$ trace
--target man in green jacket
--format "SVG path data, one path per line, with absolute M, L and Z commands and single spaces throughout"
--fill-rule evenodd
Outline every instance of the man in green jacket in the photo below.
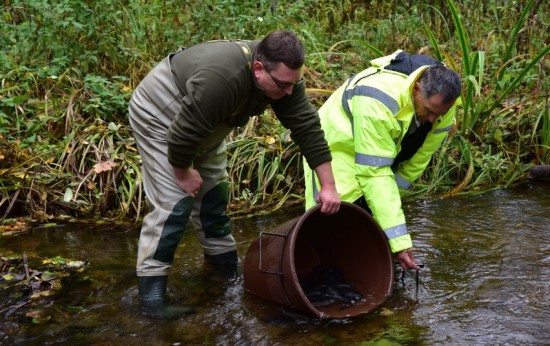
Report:
M 373 60 L 370 67 L 349 79 L 333 93 L 319 111 L 322 127 L 325 132 L 333 157 L 332 165 L 338 191 L 342 200 L 359 205 L 371 213 L 386 234 L 390 247 L 403 269 L 420 269 L 414 260 L 411 237 L 408 232 L 400 198 L 400 189 L 407 189 L 425 170 L 432 156 L 454 125 L 455 107 L 461 92 L 461 80 L 459 75 L 438 61 L 425 55 L 409 55 L 401 50 L 390 55 Z M 306 195 L 306 208 L 311 208 L 315 203 L 319 181 L 309 168 L 305 167 Z
M 269 104 L 283 125 L 290 130 L 292 139 L 298 144 L 309 166 L 319 177 L 321 187 L 317 202 L 322 203 L 322 213 L 331 214 L 338 212 L 340 203 L 331 168 L 331 155 L 320 124 L 318 114 L 307 98 L 303 81 L 304 47 L 292 31 L 275 31 L 260 41 L 214 41 L 179 50 L 162 60 L 143 80 L 136 89 L 129 104 L 130 121 L 143 163 L 143 182 L 149 210 L 143 221 L 139 242 L 137 263 L 138 291 L 145 312 L 153 316 L 164 317 L 190 312 L 190 308 L 169 306 L 164 303 L 168 271 L 172 264 L 175 252 L 190 218 L 203 250 L 205 261 L 214 265 L 236 266 L 238 262 L 235 240 L 231 234 L 230 220 L 226 214 L 228 195 L 225 137 L 233 128 L 244 125 L 251 116 L 262 114 Z

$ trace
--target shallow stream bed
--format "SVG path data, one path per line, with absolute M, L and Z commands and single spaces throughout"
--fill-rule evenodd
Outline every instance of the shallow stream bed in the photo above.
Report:
M 550 338 L 550 184 L 544 182 L 513 189 L 490 192 L 479 196 L 414 202 L 404 206 L 418 261 L 426 266 L 420 272 L 417 288 L 414 271 L 406 274 L 403 282 L 397 279 L 395 289 L 383 306 L 371 313 L 346 319 L 318 320 L 254 296 L 244 290 L 242 274 L 228 278 L 215 275 L 203 265 L 202 253 L 192 231 L 188 231 L 180 245 L 169 279 L 169 297 L 173 302 L 195 306 L 197 313 L 171 321 L 150 319 L 137 312 L 137 288 L 134 270 L 139 232 L 136 226 L 60 222 L 59 227 L 45 228 L 36 227 L 24 234 L 0 237 L 0 255 L 5 258 L 27 254 L 31 269 L 46 271 L 44 260 L 58 257 L 87 263 L 82 269 L 69 271 L 67 276 L 57 278 L 51 293 L 31 299 L 23 294 L 22 285 L 14 285 L 4 279 L 0 280 L 0 344 L 11 345 L 365 345 L 381 343 L 387 345 L 549 345 Z M 234 232 L 242 258 L 259 233 L 301 214 L 299 209 L 234 221 Z

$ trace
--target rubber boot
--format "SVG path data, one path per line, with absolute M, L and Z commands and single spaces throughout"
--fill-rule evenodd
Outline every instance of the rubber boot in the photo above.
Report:
M 227 279 L 233 277 L 237 274 L 239 262 L 236 249 L 228 252 L 216 255 L 210 255 L 204 254 L 206 264 L 206 268 L 214 274 Z
M 233 250 L 231 251 L 216 255 L 210 255 L 204 254 L 205 261 L 211 264 L 230 265 L 236 265 L 238 264 L 238 260 L 237 251 Z
M 185 306 L 178 306 L 166 305 L 164 302 L 164 297 L 167 285 L 167 276 L 144 276 L 142 277 L 138 277 L 138 287 L 139 297 L 141 301 L 141 308 L 142 312 L 151 317 L 161 319 L 174 319 L 194 312 L 193 308 Z

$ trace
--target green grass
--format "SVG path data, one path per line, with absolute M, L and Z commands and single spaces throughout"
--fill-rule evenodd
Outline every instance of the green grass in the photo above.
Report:
M 274 29 L 291 29 L 303 40 L 307 53 L 306 84 L 313 102 L 317 107 L 350 76 L 364 69 L 370 59 L 401 49 L 429 54 L 445 62 L 463 76 L 464 87 L 457 119 L 458 130 L 436 153 L 428 169 L 404 198 L 423 198 L 434 195 L 451 196 L 477 193 L 524 183 L 531 165 L 549 163 L 550 134 L 548 69 L 550 49 L 548 39 L 550 6 L 547 1 L 517 0 L 514 6 L 499 0 L 439 0 L 427 2 L 393 1 L 249 1 L 210 0 L 206 1 L 90 1 L 54 0 L 49 2 L 12 0 L 0 7 L 0 217 L 6 218 L 17 203 L 24 203 L 31 217 L 45 219 L 66 214 L 80 217 L 141 218 L 145 208 L 139 157 L 127 120 L 127 103 L 134 88 L 156 63 L 179 46 L 189 46 L 206 40 L 239 38 L 258 39 Z M 268 111 L 245 127 L 234 131 L 228 139 L 229 177 L 232 186 L 230 212 L 234 217 L 270 212 L 291 203 L 303 203 L 302 156 L 273 115 Z

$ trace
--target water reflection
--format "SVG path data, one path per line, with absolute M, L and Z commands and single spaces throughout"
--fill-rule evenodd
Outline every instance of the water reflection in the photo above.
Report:
M 550 203 L 547 184 L 515 190 L 499 191 L 481 196 L 424 203 L 421 208 L 420 217 L 415 216 L 414 206 L 409 206 L 408 211 L 412 223 L 420 226 L 414 237 L 416 246 L 425 257 L 430 269 L 425 274 L 422 302 L 428 302 L 415 312 L 415 319 L 422 324 L 430 325 L 432 333 L 431 341 L 459 343 L 460 339 L 485 344 L 543 344 L 548 342 L 549 334 L 545 326 L 550 322 L 548 290 L 550 267 L 547 262 L 550 233 L 548 210 Z M 434 223 L 426 223 L 426 218 Z
M 157 321 L 140 316 L 137 311 L 137 289 L 134 269 L 137 247 L 138 231 L 136 227 L 67 224 L 55 229 L 34 229 L 24 235 L 0 238 L 0 253 L 3 257 L 27 253 L 33 267 L 41 268 L 41 259 L 58 256 L 79 260 L 88 259 L 90 264 L 86 271 L 63 278 L 61 287 L 53 295 L 30 301 L 0 281 L 0 344 L 69 344 L 142 345 L 203 344 L 313 345 L 332 344 L 358 345 L 376 341 L 402 345 L 523 344 L 548 344 L 550 340 L 550 285 L 550 232 L 548 212 L 550 206 L 549 185 L 544 183 L 511 190 L 498 191 L 474 197 L 415 202 L 404 206 L 414 240 L 418 262 L 426 265 L 420 274 L 418 291 L 415 286 L 414 272 L 408 273 L 382 308 L 373 313 L 343 320 L 318 320 L 244 293 L 242 275 L 216 276 L 203 263 L 201 250 L 191 231 L 187 232 L 179 249 L 169 279 L 168 297 L 172 302 L 196 306 L 198 313 L 173 321 Z M 280 214 L 234 221 L 240 256 L 244 256 L 249 245 L 257 236 L 259 231 L 272 229 L 280 223 L 301 214 L 299 209 Z M 48 318 L 36 325 L 27 315 L 31 311 L 39 311 Z

